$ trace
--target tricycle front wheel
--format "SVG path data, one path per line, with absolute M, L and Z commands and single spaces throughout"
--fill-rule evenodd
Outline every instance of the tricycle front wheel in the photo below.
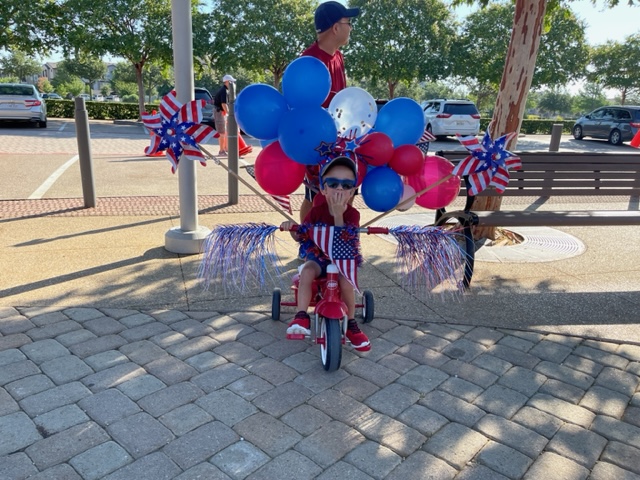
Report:
M 342 334 L 339 320 L 321 317 L 320 320 L 320 336 L 321 358 L 324 369 L 331 372 L 339 369 L 341 363 L 342 345 Z

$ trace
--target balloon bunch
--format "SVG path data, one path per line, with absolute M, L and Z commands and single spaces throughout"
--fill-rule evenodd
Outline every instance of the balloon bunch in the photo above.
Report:
M 442 157 L 427 156 L 416 144 L 424 140 L 425 122 L 421 107 L 414 100 L 407 98 L 396 98 L 383 105 L 379 112 L 374 98 L 366 91 L 357 87 L 346 88 L 335 95 L 326 110 L 321 106 L 329 94 L 331 83 L 329 72 L 323 63 L 313 57 L 300 57 L 289 64 L 283 75 L 281 93 L 273 87 L 263 84 L 252 84 L 241 91 L 236 100 L 235 113 L 238 124 L 246 133 L 260 140 L 264 148 L 255 160 L 256 181 L 270 195 L 289 195 L 299 188 L 309 167 L 317 167 L 323 160 L 340 155 L 348 156 L 358 163 L 358 179 L 364 203 L 374 211 L 386 212 L 403 202 L 402 209 L 410 208 L 421 185 L 433 183 L 434 175 L 445 176 L 452 173 L 453 165 Z M 417 197 L 415 202 L 428 208 L 440 208 L 449 204 L 457 196 L 460 186 L 460 178 L 453 175 L 450 180 Z

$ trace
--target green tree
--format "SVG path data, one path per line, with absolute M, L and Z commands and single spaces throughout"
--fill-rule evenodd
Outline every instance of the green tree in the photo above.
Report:
M 157 88 L 167 82 L 171 73 L 171 69 L 165 65 L 150 64 L 146 71 L 144 76 L 145 90 L 147 95 L 147 99 L 150 104 L 151 101 L 151 97 L 157 93 Z
M 135 68 L 130 64 L 126 62 L 120 62 L 116 64 L 112 74 L 111 82 L 112 90 L 116 92 L 121 97 L 134 94 L 137 92 L 137 77 Z
M 603 92 L 602 87 L 594 83 L 586 83 L 574 100 L 574 107 L 576 108 L 578 113 L 587 113 L 599 107 L 607 104 L 606 97 Z
M 59 45 L 59 37 L 62 32 L 62 24 L 58 21 L 62 16 L 62 9 L 58 2 L 49 0 L 31 0 L 27 2 L 20 0 L 3 0 L 0 12 L 0 51 L 4 50 L 9 51 L 20 50 L 30 55 L 38 53 L 45 56 Z
M 172 56 L 171 4 L 170 0 L 63 0 L 62 3 L 69 17 L 69 29 L 65 36 L 65 49 L 100 56 L 108 54 L 114 57 L 124 58 L 135 70 L 140 112 L 144 111 L 144 90 L 143 75 L 146 65 L 150 62 L 171 63 Z M 192 0 L 192 8 L 194 12 L 198 1 Z
M 317 4 L 315 0 L 254 0 L 250 2 L 233 0 L 212 0 L 213 12 L 210 19 L 209 30 L 217 33 L 210 46 L 209 52 L 194 49 L 194 53 L 201 58 L 207 53 L 211 53 L 212 67 L 216 72 L 229 71 L 241 66 L 260 74 L 267 71 L 272 75 L 274 87 L 278 88 L 285 69 L 314 39 L 313 13 Z
M 471 77 L 478 81 L 478 92 L 489 86 L 488 91 L 496 91 L 502 79 L 504 59 L 508 49 L 514 15 L 514 4 L 494 4 L 470 14 L 465 20 L 461 34 L 456 41 L 452 56 L 456 75 Z M 583 22 L 577 20 L 570 9 L 562 7 L 549 12 L 547 20 L 549 27 L 542 33 L 538 55 L 531 86 L 535 88 L 542 86 L 558 87 L 583 76 L 588 59 L 588 49 L 585 42 Z
M 54 89 L 48 78 L 44 77 L 39 77 L 38 79 L 37 86 L 38 90 L 42 93 L 49 93 L 54 91 Z
M 561 87 L 570 82 L 584 77 L 589 56 L 589 49 L 586 43 L 585 32 L 586 24 L 582 21 L 577 19 L 572 11 L 565 7 L 550 9 L 545 20 L 548 26 L 543 32 L 536 62 L 535 71 L 532 81 L 534 87 L 546 86 L 552 88 Z
M 572 99 L 570 95 L 560 89 L 551 89 L 542 93 L 539 100 L 538 105 L 540 109 L 552 115 L 565 114 L 570 112 L 572 107 Z
M 352 0 L 349 5 L 362 7 L 362 17 L 355 20 L 350 43 L 345 49 L 346 63 L 349 75 L 355 78 L 369 78 L 373 84 L 383 83 L 387 88 L 387 98 L 394 98 L 396 87 L 403 81 L 406 86 L 414 80 L 428 79 L 432 81 L 443 78 L 449 73 L 448 63 L 449 48 L 454 36 L 454 31 L 451 14 L 447 6 L 439 0 Z
M 20 81 L 26 81 L 28 77 L 35 75 L 40 74 L 42 70 L 41 64 L 32 58 L 28 57 L 23 51 L 15 50 L 6 57 L 0 60 L 0 68 L 4 73 L 5 75 L 17 77 Z
M 64 97 L 70 95 L 74 97 L 84 92 L 85 88 L 85 83 L 78 77 L 72 76 L 74 77 L 69 77 L 64 81 L 56 84 L 56 90 L 60 95 Z M 57 74 L 55 79 L 53 80 L 57 79 Z
M 596 83 L 605 88 L 616 89 L 620 91 L 621 104 L 625 104 L 628 95 L 640 91 L 640 34 L 628 36 L 623 43 L 610 41 L 605 44 L 593 48 L 591 58 L 591 70 L 588 75 L 589 80 Z
M 65 66 L 68 72 L 75 75 L 78 77 L 87 81 L 90 91 L 93 84 L 104 77 L 106 73 L 106 65 L 99 57 L 85 55 L 81 55 L 74 59 L 69 59 L 65 61 Z

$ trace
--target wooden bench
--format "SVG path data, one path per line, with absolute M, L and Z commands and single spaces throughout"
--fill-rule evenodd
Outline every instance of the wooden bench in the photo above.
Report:
M 539 197 L 535 205 L 540 205 L 551 197 L 563 196 L 572 197 L 607 197 L 622 196 L 629 197 L 631 204 L 636 203 L 636 210 L 605 210 L 547 211 L 527 209 L 523 210 L 481 211 L 465 207 L 464 211 L 473 211 L 478 217 L 477 225 L 486 226 L 575 226 L 640 225 L 640 212 L 637 207 L 640 196 L 640 152 L 620 154 L 563 153 L 519 153 L 522 163 L 522 169 L 510 171 L 510 181 L 502 197 L 534 196 Z M 462 152 L 443 152 L 445 157 L 455 163 L 467 156 Z M 483 190 L 478 196 L 497 196 L 494 188 Z M 466 189 L 461 189 L 460 195 L 467 195 Z
M 459 222 L 465 235 L 468 260 L 464 283 L 469 284 L 472 275 L 475 246 L 472 226 L 510 227 L 523 226 L 599 226 L 640 225 L 640 213 L 638 206 L 640 195 L 640 152 L 615 154 L 560 152 L 517 152 L 522 161 L 522 169 L 510 171 L 510 181 L 502 197 L 539 197 L 534 203 L 523 210 L 480 211 L 475 209 L 473 196 L 469 196 L 466 188 L 461 189 L 460 195 L 468 197 L 463 210 L 455 211 L 437 210 L 436 225 L 442 225 L 453 220 Z M 572 197 L 628 197 L 630 207 L 626 210 L 610 210 L 602 209 L 550 211 L 536 209 L 550 198 L 559 196 Z M 456 163 L 468 155 L 464 151 L 436 153 Z M 497 196 L 495 190 L 489 187 L 477 196 Z

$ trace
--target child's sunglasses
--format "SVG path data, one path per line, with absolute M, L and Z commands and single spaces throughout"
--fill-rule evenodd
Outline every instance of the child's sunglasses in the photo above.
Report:
M 340 187 L 344 190 L 354 189 L 355 185 L 355 180 L 347 179 L 341 179 L 333 178 L 329 177 L 329 178 L 324 179 L 324 185 L 329 188 L 336 189 Z

